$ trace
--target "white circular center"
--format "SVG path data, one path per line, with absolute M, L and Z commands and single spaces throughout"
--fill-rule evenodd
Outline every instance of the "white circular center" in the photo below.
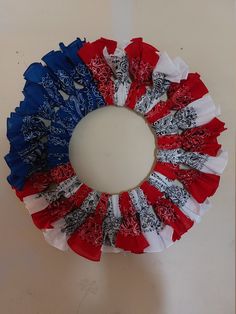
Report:
M 108 106 L 94 111 L 90 113 L 78 123 L 72 135 L 69 148 L 70 150 L 70 158 L 72 165 L 81 181 L 90 187 L 98 191 L 114 194 L 134 188 L 144 180 L 151 171 L 155 157 L 155 139 L 153 134 L 145 120 L 140 116 L 134 112 L 125 108 L 112 106 Z

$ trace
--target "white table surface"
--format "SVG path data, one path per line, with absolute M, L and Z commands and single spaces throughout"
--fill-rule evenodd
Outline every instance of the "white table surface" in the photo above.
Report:
M 29 64 L 40 59 L 46 52 L 57 48 L 57 44 L 61 41 L 68 43 L 80 36 L 92 40 L 101 36 L 109 38 L 142 37 L 162 51 L 166 50 L 172 57 L 179 55 L 191 66 L 191 71 L 200 72 L 216 103 L 221 105 L 222 117 L 229 129 L 221 136 L 221 140 L 230 157 L 226 170 L 222 177 L 220 187 L 213 199 L 212 209 L 206 213 L 201 224 L 196 226 L 180 241 L 163 253 L 146 255 L 110 254 L 104 255 L 100 263 L 91 262 L 70 252 L 64 253 L 48 245 L 44 240 L 42 235 L 33 225 L 27 212 L 15 196 L 5 179 L 9 171 L 2 157 L 1 160 L 0 231 L 0 313 L 5 314 L 177 314 L 234 314 L 234 192 L 235 180 L 234 176 L 235 110 L 236 55 L 235 42 L 235 2 L 231 0 L 145 0 L 110 1 L 106 0 L 54 0 L 46 1 L 24 0 L 20 1 L 0 0 L 0 103 L 1 156 L 5 155 L 9 148 L 6 138 L 6 118 L 22 99 L 21 92 L 24 83 L 22 74 Z

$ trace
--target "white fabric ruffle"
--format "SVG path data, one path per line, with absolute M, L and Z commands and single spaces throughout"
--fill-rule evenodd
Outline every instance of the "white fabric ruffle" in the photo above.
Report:
M 151 253 L 164 251 L 163 250 L 173 244 L 172 236 L 173 234 L 173 228 L 167 225 L 158 233 L 154 232 L 145 232 L 144 235 L 149 244 L 149 246 L 143 250 L 145 251 L 143 252 Z
M 111 198 L 112 206 L 113 213 L 116 218 L 120 218 L 121 216 L 121 214 L 119 206 L 119 196 L 118 194 L 114 194 L 109 198 Z
M 124 50 L 125 49 L 120 46 L 118 46 L 115 51 L 114 54 L 109 54 L 106 47 L 104 48 L 103 53 L 105 59 L 114 74 L 114 84 L 115 88 L 114 97 L 114 104 L 118 106 L 124 106 L 127 98 L 131 83 L 131 80 L 129 76 L 129 64 L 128 59 Z
M 69 249 L 69 247 L 67 241 L 69 237 L 66 233 L 61 231 L 65 224 L 65 220 L 63 219 L 61 219 L 52 224 L 53 225 L 53 229 L 45 229 L 43 232 L 44 237 L 47 242 L 51 245 L 59 249 L 60 250 L 65 251 Z
M 182 80 L 187 78 L 189 72 L 189 68 L 188 66 L 180 57 L 176 57 L 176 58 L 172 60 L 165 51 L 164 53 L 160 53 L 158 62 L 153 72 L 155 73 L 156 72 L 165 74 L 165 79 L 169 80 L 169 81 L 178 83 Z
M 210 156 L 209 156 L 204 164 L 201 169 L 202 172 L 216 174 L 222 174 L 227 164 L 228 160 L 228 153 L 222 150 L 220 150 L 217 155 L 216 157 Z
M 212 98 L 208 93 L 207 95 L 205 95 L 201 98 L 191 103 L 187 106 L 191 111 L 192 108 L 195 112 L 197 116 L 195 122 L 196 122 L 196 126 L 200 126 L 205 124 L 212 120 L 214 118 L 220 115 L 220 109 L 219 107 L 217 108 Z M 185 109 L 186 108 L 182 109 L 184 111 Z

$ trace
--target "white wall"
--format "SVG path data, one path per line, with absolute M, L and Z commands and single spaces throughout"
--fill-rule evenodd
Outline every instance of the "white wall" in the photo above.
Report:
M 226 121 L 228 132 L 222 135 L 221 140 L 230 157 L 229 163 L 221 181 L 220 187 L 213 200 L 213 207 L 205 216 L 201 224 L 196 226 L 179 242 L 162 254 L 142 255 L 137 256 L 125 254 L 103 256 L 101 263 L 90 262 L 72 253 L 63 253 L 51 247 L 43 240 L 42 235 L 33 225 L 24 207 L 17 199 L 5 179 L 9 171 L 1 157 L 1 164 L 0 231 L 0 305 L 2 314 L 160 314 L 234 314 L 234 174 L 235 102 L 235 55 L 235 8 L 233 0 L 145 0 L 122 1 L 96 0 L 78 1 L 52 0 L 48 1 L 24 0 L 19 1 L 7 0 L 0 0 L 0 83 L 1 115 L 0 119 L 1 155 L 5 155 L 9 149 L 5 134 L 6 117 L 19 103 L 24 82 L 22 76 L 25 69 L 30 63 L 39 60 L 46 52 L 56 48 L 59 41 L 68 43 L 80 36 L 93 40 L 101 36 L 106 37 L 143 36 L 146 41 L 168 52 L 173 57 L 179 54 L 191 66 L 191 70 L 200 72 L 216 103 L 220 104 L 222 109 L 222 119 Z M 122 24 L 122 11 L 127 13 Z M 127 9 L 120 7 L 125 2 Z

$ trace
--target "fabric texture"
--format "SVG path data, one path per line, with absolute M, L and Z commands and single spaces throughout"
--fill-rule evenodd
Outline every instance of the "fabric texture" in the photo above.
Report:
M 220 177 L 227 163 L 227 153 L 223 151 L 217 139 L 225 129 L 223 122 L 218 119 L 220 111 L 209 94 L 198 73 L 189 73 L 189 66 L 179 57 L 172 60 L 166 52 L 161 53 L 154 47 L 145 42 L 140 38 L 135 38 L 123 44 L 103 37 L 93 42 L 77 39 L 67 46 L 60 42 L 60 50 L 50 52 L 42 57 L 43 63 L 32 63 L 23 75 L 26 81 L 23 91 L 24 98 L 7 120 L 7 134 L 10 144 L 10 150 L 5 159 L 10 169 L 10 174 L 7 179 L 19 198 L 28 210 L 36 227 L 42 230 L 46 241 L 60 250 L 70 249 L 81 256 L 94 261 L 99 261 L 103 252 L 118 252 L 125 251 L 138 254 L 146 252 L 159 252 L 171 245 L 192 227 L 195 222 L 199 222 L 202 216 L 210 206 L 209 197 L 213 196 L 219 185 Z M 80 181 L 70 162 L 69 153 L 69 144 L 73 131 L 80 120 L 92 111 L 108 105 L 122 106 L 133 110 L 144 118 L 156 134 L 156 162 L 148 178 L 136 188 L 116 195 L 95 191 Z

